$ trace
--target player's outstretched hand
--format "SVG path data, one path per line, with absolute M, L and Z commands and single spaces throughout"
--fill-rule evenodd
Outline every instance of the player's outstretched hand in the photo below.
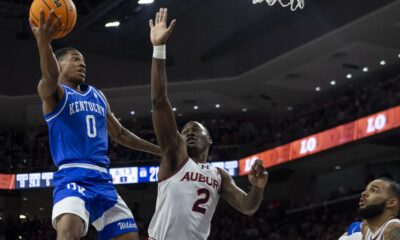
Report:
M 149 22 L 150 28 L 151 29 L 150 34 L 150 38 L 153 45 L 153 46 L 164 45 L 165 45 L 176 24 L 176 20 L 175 19 L 171 21 L 170 25 L 167 28 L 167 8 L 162 8 L 157 12 L 154 22 L 152 18 Z
M 51 10 L 46 20 L 45 19 L 43 10 L 41 10 L 40 13 L 39 22 L 39 26 L 35 26 L 33 22 L 30 19 L 29 23 L 33 33 L 38 43 L 39 44 L 43 43 L 44 44 L 50 43 L 53 37 L 63 26 L 60 21 L 61 17 L 62 16 L 56 16 L 54 12 L 54 10 Z M 52 19 L 56 19 L 54 20 L 52 22 Z
M 259 160 L 259 159 L 255 161 L 252 167 L 252 169 L 249 175 L 249 180 L 252 185 L 257 187 L 260 188 L 264 188 L 268 181 L 268 173 L 263 166 L 263 164 L 262 160 Z

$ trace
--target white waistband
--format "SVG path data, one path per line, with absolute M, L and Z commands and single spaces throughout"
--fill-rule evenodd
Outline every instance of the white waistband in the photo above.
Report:
M 102 167 L 90 164 L 80 163 L 70 163 L 68 164 L 64 164 L 58 167 L 59 170 L 67 168 L 83 168 L 95 170 L 106 173 L 108 172 L 107 169 Z

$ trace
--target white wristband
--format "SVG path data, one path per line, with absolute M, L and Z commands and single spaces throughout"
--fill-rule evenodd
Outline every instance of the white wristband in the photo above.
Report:
M 159 46 L 154 46 L 153 49 L 153 58 L 160 59 L 166 59 L 166 45 L 157 45 Z

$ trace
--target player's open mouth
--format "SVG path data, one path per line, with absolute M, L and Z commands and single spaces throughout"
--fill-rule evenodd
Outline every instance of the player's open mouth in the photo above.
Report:
M 86 70 L 84 69 L 79 69 L 78 72 L 80 75 L 81 76 L 84 78 L 85 78 L 85 74 Z
M 359 206 L 362 207 L 365 205 L 365 200 L 362 198 L 360 198 L 359 202 Z
M 198 140 L 192 137 L 191 137 L 189 138 L 188 138 L 186 142 L 189 144 L 196 143 L 197 141 Z

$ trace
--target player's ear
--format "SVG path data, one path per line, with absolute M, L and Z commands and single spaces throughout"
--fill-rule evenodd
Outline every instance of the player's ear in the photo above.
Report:
M 57 60 L 57 62 L 60 68 L 60 73 L 63 69 L 65 64 L 65 62 L 61 60 Z
M 386 205 L 387 205 L 388 208 L 392 208 L 395 207 L 395 208 L 399 206 L 399 200 L 397 198 L 393 197 L 391 198 L 389 198 Z

